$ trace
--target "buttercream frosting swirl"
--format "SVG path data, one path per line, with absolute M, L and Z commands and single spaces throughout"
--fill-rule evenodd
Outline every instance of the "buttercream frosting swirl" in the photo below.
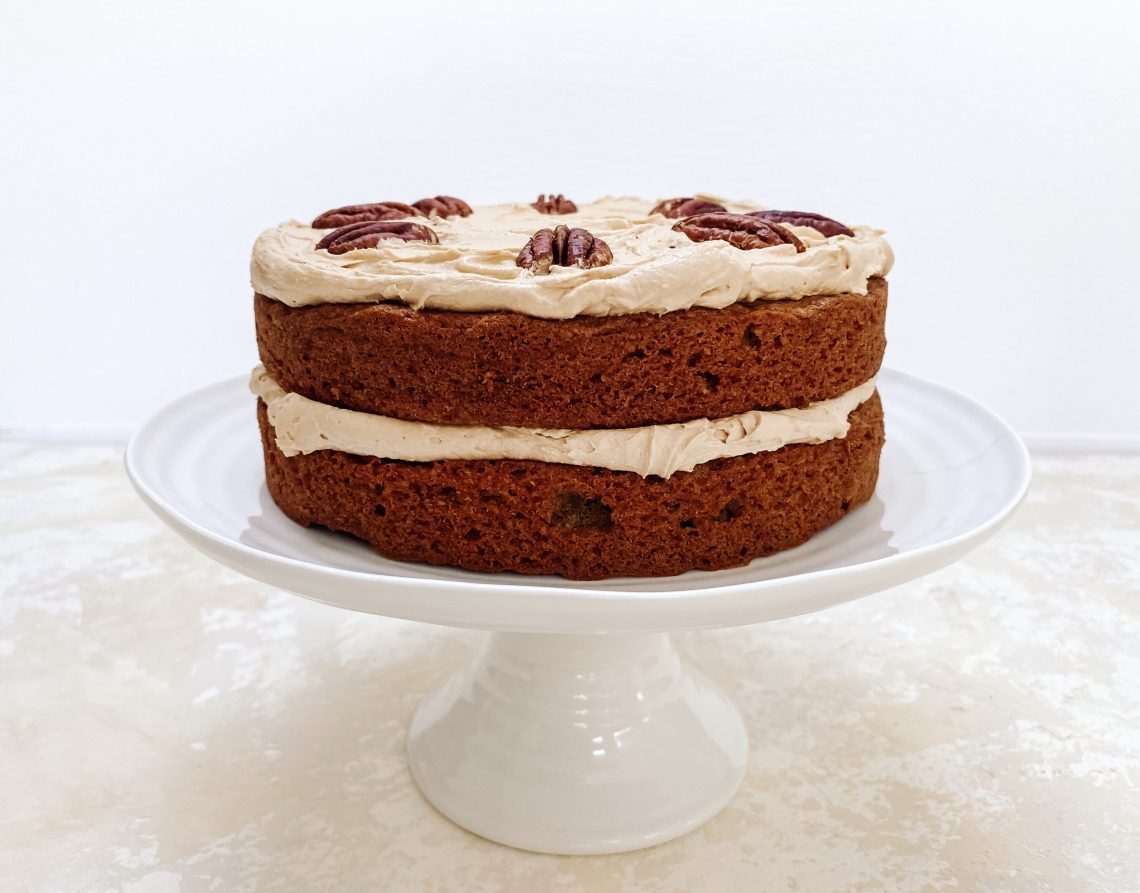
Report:
M 738 301 L 795 299 L 814 294 L 867 293 L 867 279 L 889 273 L 894 257 L 881 229 L 853 225 L 854 236 L 827 237 L 810 227 L 790 227 L 807 247 L 801 254 L 790 245 L 743 251 L 723 241 L 694 242 L 672 228 L 675 221 L 650 212 L 656 202 L 634 197 L 606 197 L 557 218 L 557 222 L 586 229 L 611 246 L 613 263 L 589 269 L 555 267 L 547 276 L 516 267 L 515 257 L 535 231 L 551 226 L 551 218 L 522 203 L 476 207 L 470 216 L 425 221 L 438 235 L 438 244 L 385 240 L 376 247 L 334 255 L 314 247 L 326 231 L 293 220 L 267 230 L 256 239 L 251 260 L 251 281 L 256 292 L 294 307 L 314 304 L 400 301 L 412 307 L 466 311 L 509 311 L 553 319 L 649 312 L 658 314 L 694 307 L 722 308 Z M 735 213 L 764 209 L 760 204 L 714 199 Z
M 252 372 L 250 389 L 265 402 L 278 447 L 286 457 L 332 449 L 358 455 L 412 461 L 433 461 L 443 459 L 520 459 L 631 471 L 644 477 L 655 475 L 666 478 L 715 459 L 775 450 L 795 443 L 821 443 L 848 434 L 850 413 L 875 393 L 874 378 L 838 397 L 795 409 L 747 412 L 725 418 L 631 428 L 575 430 L 515 427 L 453 426 L 408 421 L 331 406 L 282 389 L 261 365 Z

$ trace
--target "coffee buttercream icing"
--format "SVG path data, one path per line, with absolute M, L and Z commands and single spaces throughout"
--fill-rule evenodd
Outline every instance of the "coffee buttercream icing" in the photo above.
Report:
M 255 291 L 292 307 L 316 304 L 397 301 L 416 308 L 468 311 L 509 311 L 553 319 L 648 312 L 659 314 L 694 307 L 722 308 L 738 301 L 795 299 L 814 294 L 867 293 L 867 279 L 888 274 L 894 260 L 882 230 L 864 226 L 851 226 L 855 235 L 826 237 L 811 227 L 789 227 L 807 248 L 799 254 L 791 244 L 743 251 L 723 241 L 694 242 L 672 228 L 676 221 L 651 212 L 656 202 L 634 197 L 605 197 L 564 216 L 543 214 L 524 203 L 476 207 L 470 217 L 410 218 L 433 228 L 439 244 L 386 239 L 377 246 L 336 255 L 314 246 L 327 231 L 293 220 L 264 231 L 254 244 L 250 275 Z M 537 275 L 514 264 L 519 252 L 536 230 L 561 225 L 585 228 L 611 246 L 613 263 L 595 268 L 554 267 L 548 275 Z M 705 196 L 738 213 L 763 209 L 762 205 Z
M 407 421 L 331 406 L 282 389 L 261 365 L 252 372 L 250 390 L 265 402 L 279 449 L 286 457 L 323 450 L 336 450 L 358 455 L 409 461 L 432 461 L 444 459 L 518 459 L 631 471 L 645 477 L 656 475 L 664 478 L 716 459 L 769 451 L 799 443 L 816 444 L 847 435 L 850 413 L 875 393 L 874 378 L 838 397 L 795 409 L 747 412 L 725 418 L 621 429 L 566 430 L 517 427 L 453 426 Z

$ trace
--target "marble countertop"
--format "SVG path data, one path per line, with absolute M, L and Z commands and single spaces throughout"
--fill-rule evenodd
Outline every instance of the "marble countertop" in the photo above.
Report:
M 634 854 L 573 858 L 527 854 L 486 842 L 447 822 L 420 797 L 404 764 L 404 731 L 418 700 L 471 654 L 480 635 L 355 614 L 302 600 L 241 577 L 201 556 L 160 524 L 132 493 L 116 447 L 0 442 L 0 888 L 6 891 L 473 891 L 937 891 L 1137 891 L 1140 878 L 1140 455 L 1039 457 L 1028 501 L 1004 532 L 965 560 L 923 580 L 811 616 L 763 625 L 679 636 L 683 650 L 736 699 L 751 734 L 750 769 L 741 790 L 723 814 L 684 838 Z

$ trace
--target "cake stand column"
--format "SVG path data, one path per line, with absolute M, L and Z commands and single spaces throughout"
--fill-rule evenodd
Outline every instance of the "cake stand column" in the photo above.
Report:
M 729 802 L 744 775 L 748 741 L 740 715 L 723 693 L 694 669 L 685 666 L 667 634 L 584 635 L 493 633 L 475 659 L 421 704 L 409 731 L 408 749 L 411 772 L 425 797 L 454 822 L 481 836 L 522 849 L 558 854 L 596 854 L 633 850 L 669 840 L 703 824 Z

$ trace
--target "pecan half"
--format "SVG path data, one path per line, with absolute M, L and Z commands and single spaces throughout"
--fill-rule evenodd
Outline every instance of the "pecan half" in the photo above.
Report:
M 462 200 L 451 196 L 439 195 L 434 197 L 425 198 L 413 203 L 415 208 L 422 212 L 425 216 L 429 216 L 433 213 L 444 219 L 454 216 L 468 217 L 472 212 L 471 207 Z
M 752 212 L 747 215 L 782 224 L 811 227 L 828 237 L 839 235 L 854 236 L 854 232 L 847 226 L 831 218 L 812 212 L 769 210 Z
M 691 197 L 681 197 L 663 201 L 653 208 L 651 214 L 661 214 L 668 218 L 679 218 L 699 214 L 721 212 L 726 212 L 726 208 L 717 203 Z
M 684 233 L 693 241 L 723 240 L 743 250 L 771 247 L 783 244 L 792 244 L 798 253 L 805 251 L 803 243 L 792 233 L 777 223 L 748 215 L 724 213 L 707 213 L 687 217 L 674 224 L 673 230 Z
M 532 208 L 544 214 L 563 214 L 576 213 L 578 209 L 574 202 L 566 198 L 562 194 L 552 195 L 539 194 L 537 201 L 531 204 Z
M 422 224 L 403 221 L 367 221 L 341 227 L 327 234 L 317 243 L 316 248 L 328 250 L 330 254 L 340 255 L 353 250 L 375 247 L 382 239 L 399 239 L 405 241 L 423 241 L 433 243 L 439 242 L 432 229 Z
M 585 269 L 606 265 L 613 261 L 613 253 L 607 244 L 582 228 L 570 228 L 560 224 L 553 230 L 539 229 L 523 248 L 516 259 L 516 265 L 539 275 L 550 274 L 552 266 L 576 266 Z
M 314 219 L 311 225 L 314 228 L 334 228 L 362 222 L 398 219 L 425 215 L 415 208 L 399 202 L 380 202 L 345 206 L 327 211 Z

